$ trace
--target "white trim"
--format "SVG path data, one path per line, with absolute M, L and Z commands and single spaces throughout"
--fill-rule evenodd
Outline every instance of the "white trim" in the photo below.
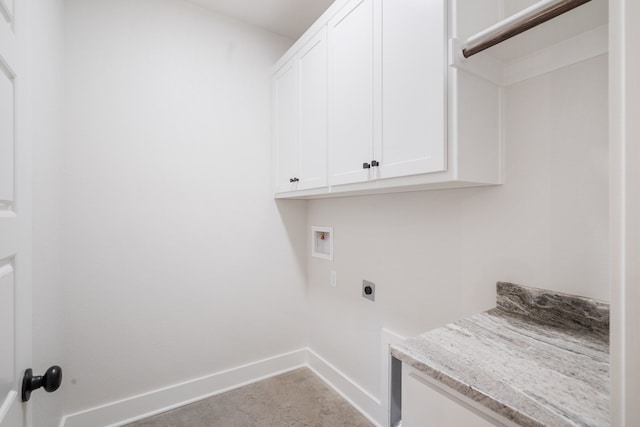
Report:
M 272 68 L 272 73 L 282 67 L 285 63 L 296 55 L 300 49 L 324 27 L 327 26 L 327 22 L 345 6 L 350 0 L 336 0 L 326 10 L 287 51 Z
M 309 347 L 307 350 L 307 366 L 319 377 L 339 394 L 371 422 L 376 426 L 382 427 L 384 418 L 381 401 L 372 395 L 367 391 L 330 363 L 313 351 Z
M 385 410 L 380 400 L 371 394 L 330 363 L 309 348 L 304 348 L 245 365 L 126 398 L 64 416 L 60 422 L 59 427 L 117 427 L 164 412 L 271 377 L 302 367 L 307 367 L 377 427 L 385 425 Z M 383 346 L 398 336 L 389 331 L 383 330 Z M 381 359 L 384 366 L 387 359 Z
M 14 269 L 13 265 L 12 264 L 12 258 L 1 260 L 0 261 L 0 277 L 13 273 Z
M 0 408 L 0 423 L 3 421 L 10 409 L 12 404 L 16 400 L 17 396 L 17 392 L 15 390 L 11 390 L 7 395 L 7 396 L 2 405 Z
M 640 313 L 637 308 L 640 297 L 640 268 L 637 261 L 640 256 L 640 177 L 637 166 L 640 156 L 640 150 L 637 143 L 640 132 L 640 125 L 637 119 L 640 108 L 638 78 L 640 63 L 635 43 L 640 35 L 637 19 L 640 14 L 640 4 L 635 0 L 610 0 L 609 7 L 611 47 L 609 76 L 610 101 L 609 105 L 610 133 L 610 273 L 611 295 L 611 404 L 612 426 L 640 426 L 640 408 L 637 403 L 640 390 L 640 368 L 637 361 L 640 356 L 640 342 L 636 328 L 640 322 Z
M 391 425 L 391 417 L 390 402 L 391 398 L 390 394 L 391 388 L 391 356 L 389 347 L 392 345 L 397 345 L 402 343 L 406 338 L 399 335 L 387 329 L 383 328 L 381 331 L 380 363 L 381 379 L 381 396 L 382 414 L 385 426 Z
M 10 204 L 5 204 L 2 202 L 0 202 L 0 218 L 12 218 L 16 217 L 15 213 L 12 209 L 12 205 Z
M 307 349 L 300 349 L 294 351 L 202 377 L 130 397 L 64 416 L 60 423 L 60 427 L 69 427 L 104 426 L 113 427 L 120 426 L 188 404 L 301 367 L 305 366 Z
M 625 79 L 625 22 L 624 18 L 625 0 L 613 0 L 610 4 L 609 16 L 611 30 L 610 39 L 611 49 L 609 61 L 609 152 L 610 165 L 609 182 L 610 251 L 609 255 L 610 269 L 611 315 L 610 323 L 611 393 L 611 426 L 625 426 L 626 407 L 625 378 L 626 373 L 625 360 L 625 256 L 625 161 L 625 106 L 626 102 Z
M 0 13 L 4 16 L 6 20 L 9 24 L 13 23 L 14 17 L 14 13 L 13 6 L 12 4 L 11 9 L 8 4 L 7 4 L 5 0 L 0 0 Z
M 531 54 L 504 64 L 503 75 L 503 85 L 506 86 L 517 83 L 542 74 L 550 72 L 604 54 L 608 53 L 608 24 L 599 27 Z

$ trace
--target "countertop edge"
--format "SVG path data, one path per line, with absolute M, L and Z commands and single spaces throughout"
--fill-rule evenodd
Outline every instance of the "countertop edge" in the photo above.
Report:
M 426 362 L 418 359 L 403 350 L 401 345 L 390 345 L 390 351 L 391 355 L 440 383 L 445 387 L 449 388 L 474 401 L 496 414 L 524 427 L 545 427 L 545 425 L 501 402 L 496 398 L 485 393 L 431 366 Z

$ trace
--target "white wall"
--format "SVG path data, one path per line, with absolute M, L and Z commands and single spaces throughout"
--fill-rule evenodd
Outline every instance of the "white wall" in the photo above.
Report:
M 64 350 L 42 358 L 43 368 L 56 353 L 64 359 L 65 414 L 305 346 L 310 341 L 310 347 L 374 395 L 380 396 L 379 355 L 380 327 L 410 336 L 494 306 L 495 281 L 506 280 L 608 300 L 607 57 L 601 57 L 510 87 L 506 93 L 506 184 L 500 187 L 411 193 L 310 201 L 272 201 L 270 177 L 270 67 L 292 42 L 179 0 L 65 0 L 65 99 L 63 104 L 66 139 L 42 145 L 42 157 L 36 157 L 35 290 L 64 306 L 62 328 L 42 323 L 36 337 L 63 328 Z M 310 259 L 307 237 L 311 224 L 335 227 L 335 262 Z M 374 304 L 360 297 L 361 279 L 377 282 L 377 300 Z M 338 272 L 338 288 L 329 287 L 330 269 Z M 53 110 L 48 126 L 55 131 L 57 111 Z M 50 102 L 57 97 L 55 86 L 48 95 Z M 55 289 L 62 289 L 63 298 L 57 299 Z
M 63 291 L 61 236 L 62 213 L 60 204 L 62 167 L 60 151 L 63 140 L 63 26 L 63 0 L 31 0 L 31 56 L 30 60 L 32 109 L 31 128 L 33 143 L 33 348 L 33 369 L 36 374 L 41 375 L 52 365 L 57 364 L 63 367 L 63 372 L 66 376 L 66 365 L 64 356 Z M 33 393 L 31 398 L 35 427 L 57 426 L 62 413 L 64 388 L 52 394 L 39 391 Z
M 271 101 L 270 68 L 292 41 L 223 17 L 181 0 L 66 0 L 65 45 L 66 140 L 60 157 L 64 174 L 57 208 L 64 213 L 62 233 L 65 313 L 65 414 L 305 346 L 305 235 L 306 209 L 305 202 L 273 203 L 270 178 Z
M 379 364 L 380 330 L 383 326 L 406 336 L 412 336 L 494 306 L 496 281 L 502 280 L 608 300 L 608 127 L 607 56 L 602 56 L 507 88 L 505 93 L 506 153 L 506 185 L 496 187 L 409 193 L 310 201 L 308 209 L 308 225 L 334 226 L 334 262 L 308 258 L 308 286 L 311 324 L 310 347 L 371 393 L 380 397 Z M 376 283 L 377 301 L 372 303 L 360 297 L 363 278 Z M 335 289 L 329 286 L 330 269 L 337 270 L 338 285 Z

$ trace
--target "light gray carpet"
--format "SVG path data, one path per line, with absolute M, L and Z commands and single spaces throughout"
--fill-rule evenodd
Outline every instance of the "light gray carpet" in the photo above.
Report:
M 185 426 L 206 427 L 301 427 L 307 426 L 318 427 L 369 427 L 373 425 L 339 395 L 330 388 L 307 368 L 302 368 L 213 397 L 161 414 L 130 424 L 125 427 L 181 427 Z

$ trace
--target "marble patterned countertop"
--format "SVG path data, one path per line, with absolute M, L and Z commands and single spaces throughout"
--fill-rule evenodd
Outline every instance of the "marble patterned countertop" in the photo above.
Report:
M 428 332 L 390 348 L 392 355 L 446 386 L 468 397 L 498 414 L 522 426 L 609 426 L 609 305 L 596 300 L 500 282 L 497 286 L 497 304 L 496 308 Z

